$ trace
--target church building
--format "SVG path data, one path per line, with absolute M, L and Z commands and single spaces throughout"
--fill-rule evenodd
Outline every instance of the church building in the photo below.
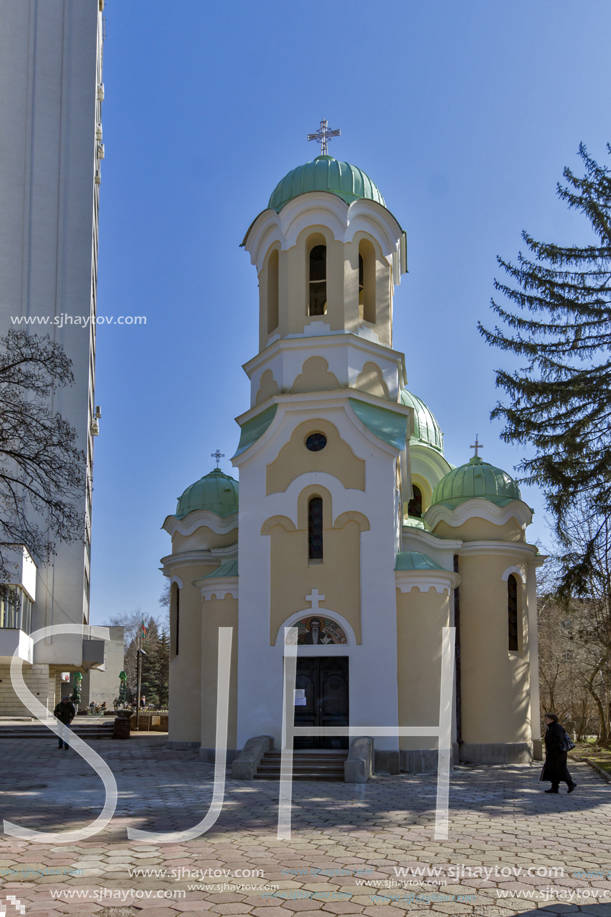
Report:
M 233 761 L 251 737 L 272 736 L 277 750 L 281 745 L 285 627 L 298 628 L 295 725 L 434 727 L 439 719 L 442 628 L 457 628 L 453 726 L 454 760 L 478 763 L 526 762 L 541 755 L 537 660 L 536 568 L 543 560 L 524 533 L 533 516 L 510 475 L 475 455 L 456 468 L 445 456 L 442 432 L 432 412 L 407 385 L 405 357 L 393 342 L 393 292 L 407 270 L 405 233 L 376 185 L 361 169 L 327 155 L 324 121 L 322 154 L 289 172 L 276 186 L 265 209 L 253 220 L 242 243 L 256 269 L 259 292 L 259 348 L 244 368 L 252 385 L 250 405 L 237 419 L 241 434 L 232 462 L 240 481 L 216 468 L 186 489 L 162 526 L 172 539 L 172 552 L 161 561 L 171 584 L 170 741 L 175 747 L 198 747 L 204 760 L 214 761 L 218 638 L 220 627 L 233 627 L 229 709 L 228 761 Z M 420 769 L 436 760 L 436 737 L 375 737 L 375 765 L 393 773 Z M 349 738 L 303 737 L 294 741 L 300 749 L 348 749 Z

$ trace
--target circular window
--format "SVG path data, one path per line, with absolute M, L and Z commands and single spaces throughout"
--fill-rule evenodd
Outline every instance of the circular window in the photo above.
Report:
M 327 445 L 327 438 L 321 433 L 312 433 L 307 438 L 305 443 L 308 450 L 315 452 L 322 450 Z

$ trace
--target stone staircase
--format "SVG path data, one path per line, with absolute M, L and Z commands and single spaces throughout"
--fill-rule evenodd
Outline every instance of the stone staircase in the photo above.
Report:
M 344 763 L 348 755 L 348 751 L 336 750 L 296 750 L 293 755 L 293 780 L 344 781 Z M 279 780 L 281 764 L 281 753 L 277 751 L 269 751 L 264 754 L 254 775 L 256 779 Z
M 54 734 L 48 728 L 37 721 L 11 721 L 7 718 L 0 723 L 0 739 L 46 739 L 56 741 Z M 85 741 L 103 739 L 112 739 L 114 727 L 114 717 L 76 717 L 70 728 L 74 733 Z

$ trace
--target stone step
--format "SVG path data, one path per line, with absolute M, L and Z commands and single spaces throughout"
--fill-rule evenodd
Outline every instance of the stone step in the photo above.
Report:
M 319 780 L 344 781 L 344 763 L 348 755 L 348 751 L 326 750 L 300 750 L 293 753 L 293 780 Z M 261 760 L 255 775 L 255 779 L 279 780 L 281 771 L 281 752 L 275 751 L 266 753 Z
M 44 726 L 40 725 L 24 726 L 0 726 L 0 739 L 28 739 L 45 738 L 51 735 L 51 730 Z M 75 728 L 71 729 L 71 732 L 84 739 L 103 739 L 112 738 L 114 727 L 114 721 L 106 725 L 89 725 L 80 724 Z

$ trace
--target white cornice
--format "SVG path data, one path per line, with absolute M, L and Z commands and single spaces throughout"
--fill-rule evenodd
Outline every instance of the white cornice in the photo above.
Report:
M 280 353 L 284 351 L 296 351 L 300 350 L 311 351 L 313 347 L 319 349 L 334 348 L 338 346 L 349 346 L 370 356 L 395 362 L 403 369 L 404 354 L 349 331 L 335 331 L 331 334 L 317 335 L 313 336 L 287 337 L 277 340 L 243 365 L 243 369 L 249 377 L 259 368 Z
M 201 597 L 202 601 L 208 601 L 214 596 L 218 599 L 224 599 L 228 594 L 237 600 L 239 591 L 239 577 L 233 576 L 231 577 L 214 577 L 210 579 L 205 577 L 194 582 L 194 585 L 200 587 Z
M 501 555 L 507 557 L 512 557 L 516 559 L 520 562 L 532 562 L 537 555 L 537 547 L 533 545 L 523 543 L 503 541 L 495 541 L 481 540 L 477 541 L 463 542 L 463 547 L 458 551 L 459 555 L 464 557 L 480 555 Z
M 432 530 L 442 521 L 452 527 L 459 527 L 471 518 L 479 518 L 499 526 L 503 525 L 514 517 L 523 530 L 532 522 L 532 511 L 524 502 L 516 500 L 502 507 L 482 497 L 476 497 L 467 500 L 453 509 L 443 504 L 436 504 L 428 509 L 424 517 L 425 521 Z
M 439 594 L 448 594 L 460 584 L 460 576 L 452 571 L 432 570 L 395 571 L 395 579 L 397 588 L 403 593 L 408 593 L 417 587 L 421 593 L 428 593 L 432 587 Z
M 246 450 L 232 459 L 232 464 L 238 468 L 251 459 L 272 440 L 283 422 L 286 414 L 303 412 L 312 417 L 314 411 L 340 408 L 344 410 L 355 428 L 375 447 L 381 452 L 395 457 L 401 452 L 372 433 L 358 418 L 348 403 L 349 397 L 408 417 L 408 432 L 412 427 L 412 408 L 370 394 L 357 389 L 347 388 L 325 392 L 310 392 L 287 395 L 274 395 L 262 405 L 257 405 L 235 419 L 240 426 L 274 404 L 278 404 L 278 410 L 271 424 L 260 437 Z
M 195 550 L 174 554 L 163 557 L 160 562 L 164 565 L 162 569 L 165 575 L 173 575 L 174 571 L 182 567 L 207 566 L 216 563 L 219 559 L 217 555 L 212 555 L 211 551 L 201 550 Z
M 258 273 L 262 268 L 265 256 L 272 244 L 279 242 L 282 250 L 287 250 L 295 245 L 300 232 L 312 226 L 323 225 L 333 233 L 334 239 L 343 243 L 351 242 L 356 232 L 361 231 L 368 233 L 378 242 L 384 256 L 390 261 L 396 261 L 399 256 L 399 246 L 403 231 L 392 213 L 376 202 L 366 199 L 360 199 L 349 205 L 332 192 L 314 191 L 301 194 L 287 203 L 280 212 L 268 209 L 259 214 L 249 229 L 243 244 L 251 256 L 251 263 L 256 265 Z
M 428 553 L 432 551 L 439 553 L 458 553 L 464 542 L 459 539 L 446 539 L 435 535 L 422 529 L 411 526 L 403 526 L 402 531 L 404 541 L 410 540 L 411 543 L 418 543 L 423 549 L 423 553 Z
M 238 513 L 236 512 L 222 518 L 209 510 L 199 509 L 191 512 L 181 520 L 173 515 L 167 516 L 162 527 L 171 537 L 176 533 L 184 536 L 188 536 L 194 533 L 200 527 L 205 526 L 209 528 L 216 534 L 227 534 L 238 527 Z

